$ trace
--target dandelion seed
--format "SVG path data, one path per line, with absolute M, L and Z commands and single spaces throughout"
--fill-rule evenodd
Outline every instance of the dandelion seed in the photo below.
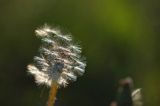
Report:
M 45 26 L 35 31 L 37 36 L 41 37 L 42 43 L 42 45 L 40 49 L 39 48 L 40 56 L 35 56 L 34 59 L 35 63 L 31 66 L 30 64 L 28 67 L 29 73 L 33 74 L 36 78 L 36 82 L 39 84 L 45 84 L 51 86 L 50 84 L 52 83 L 48 82 L 50 83 L 46 82 L 51 80 L 56 82 L 60 85 L 58 86 L 67 86 L 63 84 L 66 84 L 73 80 L 75 81 L 76 79 L 76 74 L 80 74 L 81 75 L 84 73 L 85 69 L 86 63 L 85 63 L 79 60 L 81 60 L 80 54 L 81 52 L 81 48 L 77 46 L 72 43 L 72 39 L 70 35 L 65 36 L 65 35 L 60 34 L 60 32 L 55 30 L 50 27 L 46 25 Z M 38 77 L 39 74 L 37 75 L 38 71 L 40 73 L 43 73 L 45 76 Z M 62 66 L 68 66 L 68 63 L 72 69 L 67 67 L 60 67 Z M 67 46 L 65 45 L 64 47 L 63 43 L 66 43 L 67 40 Z M 50 44 L 50 46 L 46 46 L 46 44 Z M 43 66 L 43 69 L 46 69 L 45 72 L 42 69 Z M 64 42 L 59 42 L 59 40 L 63 41 Z M 61 66 L 59 66 L 58 62 L 59 64 L 60 62 Z M 63 80 L 60 79 L 62 76 Z M 35 73 L 35 69 L 36 71 L 37 73 Z M 56 78 L 54 78 L 55 76 L 56 75 Z M 33 67 L 36 66 L 38 67 Z M 58 73 L 60 74 L 56 74 L 57 73 Z M 49 75 L 52 74 L 54 75 Z M 71 72 L 72 70 L 72 74 Z
M 34 57 L 34 62 L 31 64 L 27 66 L 27 67 L 29 71 L 28 72 L 34 76 L 37 84 L 40 85 L 44 84 L 48 86 L 51 86 L 50 94 L 48 102 L 48 106 L 52 106 L 54 104 L 54 100 L 57 90 L 58 87 L 66 87 L 69 83 L 77 80 L 77 76 L 82 76 L 85 71 L 86 63 L 82 61 L 81 50 L 82 49 L 78 46 L 73 44 L 71 35 L 63 35 L 59 30 L 51 28 L 50 26 L 46 25 L 43 26 L 35 31 L 37 37 L 38 37 L 41 39 L 42 43 L 41 47 L 39 49 L 39 55 Z

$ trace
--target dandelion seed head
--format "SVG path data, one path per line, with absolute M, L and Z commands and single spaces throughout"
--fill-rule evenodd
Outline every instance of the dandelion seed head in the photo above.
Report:
M 82 76 L 85 71 L 86 64 L 85 61 L 81 61 L 83 60 L 81 54 L 81 47 L 74 44 L 71 35 L 65 35 L 61 33 L 58 29 L 51 28 L 50 26 L 46 25 L 44 25 L 44 26 L 36 30 L 36 36 L 40 38 L 42 42 L 42 44 L 40 48 L 39 47 L 39 52 L 38 56 L 35 56 L 33 60 L 35 61 L 31 64 L 27 66 L 28 70 L 29 73 L 33 75 L 34 75 L 36 81 L 39 85 L 44 84 L 48 86 L 51 86 L 52 82 L 58 82 L 56 83 L 60 86 L 67 86 L 69 83 L 77 80 L 77 76 Z

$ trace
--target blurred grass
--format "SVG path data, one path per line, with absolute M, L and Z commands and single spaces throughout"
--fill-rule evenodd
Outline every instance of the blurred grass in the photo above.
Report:
M 0 29 L 1 33 L 0 38 L 0 46 L 1 50 L 0 55 L 0 84 L 1 82 L 0 91 L 1 95 L 0 100 L 1 105 L 10 106 L 36 106 L 34 105 L 44 106 L 48 93 L 48 89 L 46 87 L 41 98 L 40 95 L 43 87 L 37 87 L 34 81 L 33 77 L 29 77 L 26 72 L 26 65 L 32 61 L 32 57 L 36 55 L 40 42 L 34 35 L 34 30 L 38 27 L 46 22 L 52 25 L 59 26 L 66 31 L 72 33 L 76 40 L 80 41 L 83 46 L 84 55 L 87 57 L 87 65 L 86 74 L 68 87 L 59 91 L 57 105 L 60 106 L 66 105 L 75 106 L 95 106 L 99 105 L 103 106 L 107 106 L 114 96 L 116 89 L 116 84 L 120 78 L 128 76 L 133 77 L 136 87 L 141 87 L 143 90 L 145 106 L 158 106 L 160 97 L 159 85 L 160 65 L 160 46 L 159 38 L 160 17 L 158 13 L 160 9 L 159 2 L 158 0 L 120 0 L 122 1 L 114 0 L 111 1 L 107 0 L 51 0 L 0 0 Z

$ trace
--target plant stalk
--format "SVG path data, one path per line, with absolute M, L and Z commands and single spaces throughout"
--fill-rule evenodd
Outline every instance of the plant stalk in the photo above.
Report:
M 56 82 L 52 82 L 52 84 L 50 90 L 48 99 L 47 106 L 54 106 L 56 98 L 56 96 L 58 89 L 58 84 Z

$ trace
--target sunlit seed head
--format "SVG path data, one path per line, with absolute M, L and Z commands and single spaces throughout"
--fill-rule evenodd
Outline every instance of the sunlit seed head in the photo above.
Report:
M 36 36 L 40 38 L 42 42 L 42 44 L 40 48 L 39 49 L 39 55 L 34 57 L 34 62 L 32 65 L 28 65 L 28 72 L 33 75 L 35 76 L 36 83 L 40 84 L 44 84 L 50 86 L 51 86 L 52 82 L 57 82 L 59 86 L 67 86 L 69 82 L 75 81 L 77 80 L 77 76 L 82 75 L 85 71 L 86 63 L 82 61 L 81 51 L 81 47 L 73 44 L 72 36 L 70 35 L 66 35 L 62 34 L 59 30 L 49 27 L 51 26 L 46 25 L 36 30 Z

